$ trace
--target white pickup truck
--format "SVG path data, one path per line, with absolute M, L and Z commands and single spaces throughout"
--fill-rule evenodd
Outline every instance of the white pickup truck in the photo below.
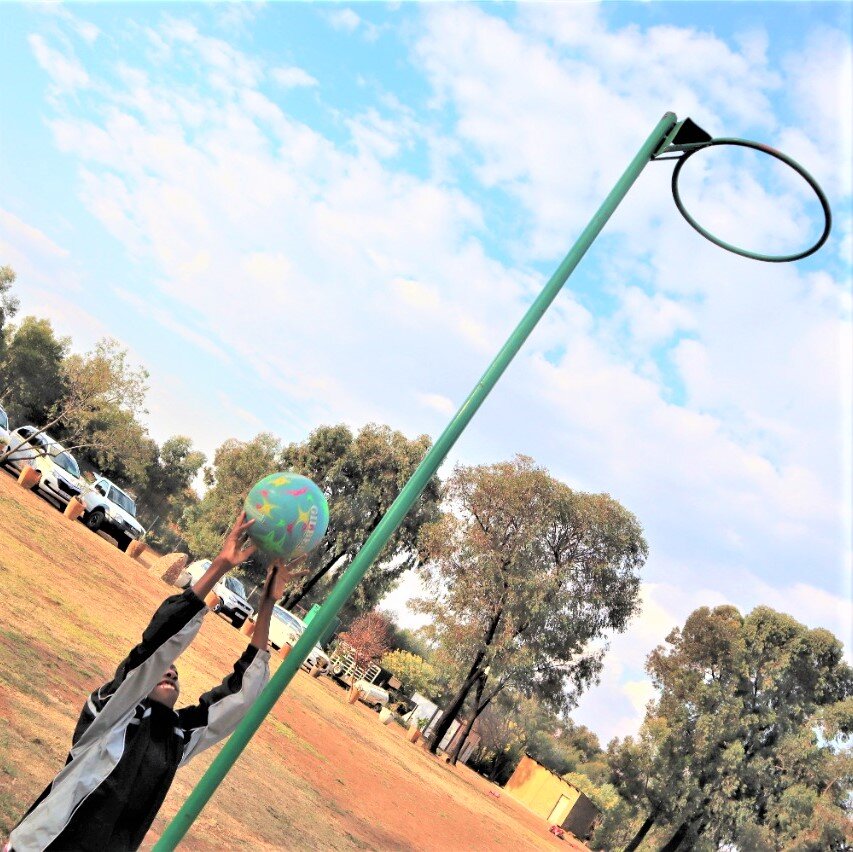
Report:
M 134 500 L 125 492 L 103 476 L 97 476 L 94 481 L 81 495 L 85 508 L 82 520 L 88 528 L 94 531 L 104 531 L 115 539 L 120 549 L 126 550 L 132 540 L 137 540 L 145 536 L 145 530 L 136 519 L 136 506 Z

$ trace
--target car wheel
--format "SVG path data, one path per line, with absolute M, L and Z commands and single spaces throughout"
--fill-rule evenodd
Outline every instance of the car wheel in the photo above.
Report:
M 335 665 L 332 669 L 332 673 L 337 676 L 340 676 L 343 672 L 343 667 L 339 665 Z
M 119 532 L 116 536 L 117 545 L 121 551 L 126 552 L 130 544 L 133 539 L 126 535 Z
M 239 629 L 245 623 L 245 619 L 238 616 L 231 616 L 231 622 L 234 627 Z
M 382 708 L 382 704 L 380 703 L 376 703 L 378 704 L 373 705 L 372 709 L 376 712 L 378 713 L 380 712 Z
M 89 529 L 94 532 L 98 532 L 100 530 L 105 518 L 105 513 L 100 509 L 95 509 L 87 516 L 84 522 Z

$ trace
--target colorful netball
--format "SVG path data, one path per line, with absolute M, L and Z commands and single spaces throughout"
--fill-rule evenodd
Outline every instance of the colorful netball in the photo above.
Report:
M 244 506 L 247 518 L 256 521 L 249 529 L 249 535 L 261 551 L 271 556 L 291 560 L 309 552 L 318 545 L 326 531 L 329 520 L 328 506 L 324 494 L 316 484 L 306 477 L 290 472 L 281 472 L 266 476 L 253 487 L 246 498 Z

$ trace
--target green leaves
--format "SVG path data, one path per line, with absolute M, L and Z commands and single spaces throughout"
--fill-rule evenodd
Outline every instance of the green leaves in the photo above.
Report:
M 329 503 L 330 521 L 326 536 L 309 558 L 310 574 L 293 585 L 282 601 L 287 608 L 307 600 L 322 600 L 336 577 L 345 569 L 384 514 L 429 447 L 429 440 L 425 436 L 412 440 L 386 426 L 369 424 L 355 435 L 344 425 L 318 427 L 304 442 L 283 447 L 276 437 L 265 432 L 248 442 L 226 441 L 216 452 L 212 466 L 204 472 L 209 489 L 198 505 L 188 509 L 181 523 L 185 538 L 196 555 L 214 553 L 250 488 L 264 476 L 277 470 L 293 470 L 311 478 L 324 492 Z M 432 481 L 356 591 L 343 618 L 372 609 L 405 571 L 417 563 L 417 539 L 421 526 L 437 516 L 438 482 Z
M 431 595 L 416 603 L 418 609 L 432 617 L 431 637 L 440 645 L 436 656 L 456 665 L 460 692 L 448 708 L 448 715 L 459 711 L 467 691 L 477 683 L 476 715 L 506 687 L 526 696 L 536 695 L 555 712 L 566 710 L 599 673 L 605 645 L 590 646 L 610 632 L 624 630 L 638 606 L 639 572 L 648 551 L 637 520 L 608 495 L 591 495 L 573 491 L 527 457 L 518 456 L 512 461 L 474 467 L 457 467 L 444 486 L 445 513 L 421 533 L 422 575 Z
M 744 617 L 733 607 L 699 608 L 648 657 L 647 669 L 662 694 L 648 712 L 639 739 L 610 744 L 610 761 L 614 779 L 622 795 L 641 809 L 656 813 L 658 823 L 683 833 L 686 843 L 736 844 L 746 848 L 810 848 L 804 837 L 824 835 L 814 829 L 819 811 L 831 824 L 849 808 L 850 800 L 839 782 L 849 778 L 840 762 L 839 742 L 852 728 L 853 670 L 842 660 L 842 644 L 826 630 L 810 630 L 790 616 L 762 606 Z

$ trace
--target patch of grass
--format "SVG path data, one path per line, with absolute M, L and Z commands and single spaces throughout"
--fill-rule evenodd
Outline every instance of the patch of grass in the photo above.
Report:
M 300 748 L 323 762 L 327 762 L 327 758 L 312 745 L 297 734 L 286 724 L 271 716 L 267 716 L 267 720 L 272 726 L 277 731 Z
M 359 838 L 349 832 L 346 832 L 346 836 L 349 841 L 357 848 L 362 849 L 368 849 L 372 848 L 371 845 L 365 842 Z

